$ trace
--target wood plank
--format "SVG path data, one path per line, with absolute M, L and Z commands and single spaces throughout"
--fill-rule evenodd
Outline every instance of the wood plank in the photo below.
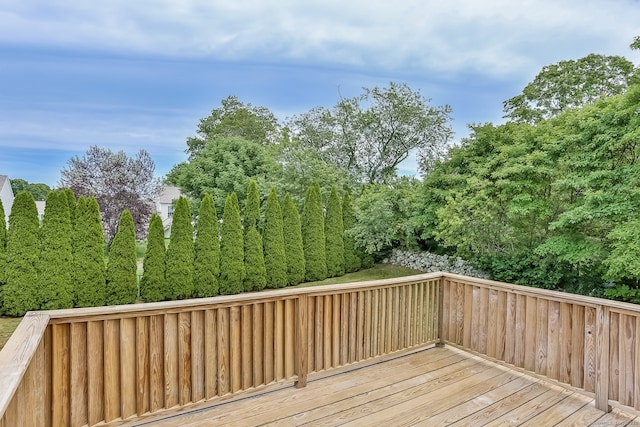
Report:
M 396 349 L 400 349 L 405 348 L 406 330 L 407 306 L 409 302 L 407 292 L 407 286 L 396 287 L 396 292 L 398 299 L 398 310 L 396 313 L 398 317 L 398 327 L 396 337 L 397 335 L 397 341 L 395 347 Z M 357 345 L 356 348 L 356 355 L 354 358 L 355 360 L 359 360 L 357 356 Z M 356 345 L 357 343 L 357 337 L 356 339 Z
M 547 371 L 548 361 L 547 357 L 548 345 L 548 320 L 549 316 L 548 311 L 548 300 L 541 298 L 537 298 L 537 304 L 536 309 L 537 313 L 536 320 L 536 349 L 535 372 L 542 375 L 547 375 Z
M 350 293 L 349 300 L 349 352 L 348 360 L 350 364 L 356 361 L 357 335 L 357 292 L 352 292 L 354 293 Z M 396 331 L 398 328 L 397 323 L 396 325 Z
M 242 363 L 241 318 L 241 310 L 240 306 L 233 306 L 229 308 L 229 361 L 230 363 L 229 378 L 230 393 L 235 393 L 243 388 L 242 373 Z
M 526 313 L 527 309 L 526 304 L 526 296 L 518 294 L 516 301 L 516 323 L 515 327 L 516 331 L 515 340 L 514 361 L 514 365 L 518 367 L 524 367 L 525 352 L 526 324 Z
M 275 346 L 274 359 L 275 363 L 274 372 L 276 382 L 284 378 L 284 359 L 285 355 L 284 342 L 284 301 L 280 300 L 275 302 L 274 309 L 274 334 Z
M 619 394 L 619 402 L 624 405 L 634 407 L 634 387 L 636 374 L 635 365 L 635 338 L 636 334 L 635 327 L 636 317 L 622 314 L 620 325 L 621 326 L 619 343 L 620 347 L 619 353 L 620 357 Z
M 456 326 L 455 329 L 455 337 L 454 341 L 456 344 L 463 345 L 464 341 L 465 327 L 465 323 L 466 319 L 465 314 L 466 292 L 466 287 L 461 283 L 455 283 L 456 294 L 454 304 L 455 302 L 455 317 L 454 321 Z
M 251 305 L 243 305 L 240 312 L 241 318 L 241 353 L 239 356 L 241 357 L 242 379 L 242 389 L 246 390 L 254 386 L 253 373 L 253 362 L 254 358 L 253 339 L 253 309 Z
M 537 316 L 537 303 L 538 299 L 532 296 L 526 296 L 525 334 L 524 353 L 524 369 L 535 373 L 536 359 L 537 354 L 536 350 Z
M 480 321 L 481 297 L 480 299 L 481 288 L 473 286 L 472 289 L 472 307 L 471 312 L 466 312 L 466 314 L 471 314 L 471 329 L 470 344 L 469 348 L 474 351 L 480 352 L 479 347 Z
M 265 321 L 264 319 L 265 324 L 264 328 L 265 338 L 264 350 L 265 350 L 264 363 L 265 375 L 264 373 L 265 384 L 269 384 L 275 380 L 275 335 L 274 337 L 275 329 L 275 313 L 274 315 L 275 306 L 274 302 L 269 301 L 265 303 L 264 307 Z M 309 339 L 307 344 L 313 343 L 313 339 Z M 312 305 L 311 298 L 310 299 L 309 305 Z
M 120 365 L 121 385 L 120 389 L 121 417 L 125 419 L 135 415 L 137 411 L 136 404 L 137 400 L 136 395 L 136 387 L 137 383 L 136 374 L 136 318 L 125 318 L 120 320 Z
M 229 308 L 217 308 L 217 323 L 216 321 L 217 331 L 216 335 L 217 341 L 217 346 L 218 362 L 217 373 L 218 395 L 223 396 L 231 392 L 230 374 L 231 376 L 230 349 L 229 313 Z
M 610 311 L 609 336 L 609 393 L 609 399 L 617 401 L 619 397 L 620 369 L 619 344 L 620 338 L 620 321 L 619 323 L 620 314 L 616 312 Z
M 285 316 L 284 345 L 285 353 L 284 378 L 292 378 L 295 373 L 295 299 L 287 299 L 285 302 Z M 329 331 L 325 332 L 329 334 Z M 330 362 L 330 356 L 329 358 L 329 364 Z
M 333 322 L 333 296 L 329 295 L 325 295 L 324 298 L 323 339 L 323 369 L 329 369 L 334 366 L 333 363 Z
M 609 392 L 609 375 L 610 371 L 609 360 L 609 338 L 610 330 L 609 326 L 610 318 L 609 307 L 605 306 L 598 306 L 596 309 L 595 326 L 595 333 L 596 337 L 595 348 L 595 379 L 594 383 L 595 391 L 595 408 L 608 412 L 610 408 L 608 404 Z
M 253 310 L 253 347 L 254 351 L 253 356 L 253 372 L 254 386 L 265 384 L 264 377 L 264 358 L 265 354 L 264 341 L 264 303 L 252 304 Z
M 108 422 L 115 420 L 121 417 L 121 405 L 120 398 L 121 394 L 120 371 L 120 320 L 106 320 L 104 324 L 104 407 L 105 421 Z M 58 425 L 67 425 L 65 424 L 55 424 Z
M 164 364 L 164 399 L 166 408 L 170 408 L 179 405 L 180 401 L 179 378 L 179 367 L 178 369 L 179 357 L 178 314 L 172 313 L 164 316 Z
M 558 381 L 560 377 L 560 335 L 559 331 L 560 327 L 560 302 L 556 301 L 549 301 L 548 306 L 549 317 L 548 321 L 547 344 L 547 376 Z
M 571 377 L 571 372 L 572 344 L 571 340 L 573 335 L 572 332 L 572 320 L 573 316 L 572 309 L 572 305 L 564 302 L 560 306 L 560 362 L 559 366 L 560 372 L 560 381 L 564 383 L 570 383 Z
M 89 425 L 94 425 L 104 420 L 104 345 L 103 322 L 97 321 L 91 321 L 87 323 L 87 353 L 92 357 L 88 357 L 87 361 L 88 389 L 87 387 L 88 399 L 88 421 Z
M 136 369 L 136 412 L 140 415 L 150 412 L 150 371 L 151 367 L 150 356 L 150 320 L 148 316 L 136 317 L 136 340 L 135 347 Z
M 210 399 L 218 395 L 218 352 L 217 329 L 217 310 L 206 310 L 204 313 L 204 338 L 205 364 L 204 368 L 205 372 L 205 394 L 207 399 Z
M 315 300 L 316 304 L 315 309 L 315 316 L 313 319 L 314 328 L 315 356 L 315 371 L 319 372 L 323 370 L 325 365 L 324 360 L 324 347 L 323 349 L 324 341 L 324 297 L 318 296 Z
M 369 290 L 365 292 L 364 324 L 363 358 L 368 360 L 372 355 L 372 334 L 373 300 L 372 302 L 373 295 L 373 291 Z M 416 318 L 416 324 L 419 322 L 418 318 Z
M 69 352 L 70 346 L 70 333 L 69 324 L 61 324 L 52 326 L 53 338 L 52 342 L 53 346 L 52 374 L 53 378 L 53 397 L 52 418 L 55 425 L 67 425 L 70 421 L 70 356 Z
M 499 360 L 505 360 L 505 354 L 506 344 L 505 345 L 507 325 L 506 327 L 507 317 L 507 292 L 499 292 L 496 308 L 494 315 L 495 320 L 496 340 L 495 358 Z
M 506 302 L 505 343 L 504 360 L 506 363 L 513 364 L 515 359 L 516 328 L 516 304 L 517 296 L 512 293 L 507 293 L 506 298 Z
M 371 314 L 372 318 L 371 323 L 371 349 L 370 356 L 374 357 L 380 354 L 379 351 L 379 341 L 380 319 L 380 292 L 377 288 L 372 291 L 372 301 Z
M 357 315 L 356 324 L 357 322 L 356 331 L 356 350 L 355 357 L 358 362 L 364 359 L 364 351 L 365 317 L 365 292 L 361 291 L 356 294 L 357 296 Z
M 640 342 L 640 316 L 636 316 L 635 319 L 636 322 L 635 327 L 635 340 L 634 344 L 635 358 L 635 368 L 636 376 L 633 377 L 634 383 L 634 409 L 640 409 L 640 381 L 637 377 L 637 375 L 640 370 L 640 348 L 639 350 Z
M 493 358 L 496 358 L 497 336 L 497 318 L 501 313 L 497 312 L 498 298 L 498 291 L 493 289 L 488 291 L 489 292 L 487 316 L 489 319 L 487 327 L 487 334 L 486 355 Z
M 87 391 L 88 371 L 87 348 L 87 324 L 83 322 L 81 323 L 75 323 L 70 325 L 70 348 L 73 349 L 70 353 L 70 366 L 71 370 L 70 391 L 70 396 L 71 400 L 70 407 L 70 420 L 71 424 L 80 426 L 88 423 L 88 400 Z M 35 412 L 34 408 L 29 410 L 30 414 Z
M 473 301 L 473 286 L 464 286 L 464 307 L 462 312 L 463 320 L 462 343 L 463 347 L 467 348 L 471 348 L 472 325 Z
M 573 308 L 572 324 L 571 351 L 571 373 L 570 384 L 575 387 L 582 388 L 583 386 L 584 372 L 584 357 L 585 335 L 585 307 L 581 305 L 574 305 Z
M 378 331 L 378 350 L 376 355 L 381 355 L 387 353 L 385 348 L 386 344 L 387 316 L 387 293 L 386 289 L 380 290 L 379 309 L 379 319 L 380 319 Z
M 149 369 L 150 401 L 150 411 L 155 412 L 165 407 L 165 397 L 164 390 L 165 386 L 164 371 L 164 316 L 160 315 L 155 315 L 149 317 L 149 355 L 150 365 Z
M 196 310 L 191 313 L 191 382 L 192 388 L 191 393 L 192 401 L 197 402 L 205 399 L 205 357 L 204 324 L 204 311 L 200 310 Z
M 337 294 L 332 296 L 332 301 L 331 305 L 332 309 L 331 338 L 331 347 L 332 351 L 331 356 L 331 366 L 336 367 L 340 366 L 340 355 L 341 337 L 340 333 L 341 327 L 341 296 Z
M 559 388 L 547 391 L 533 399 L 522 404 L 515 410 L 493 420 L 484 426 L 493 426 L 498 427 L 506 424 L 515 425 L 520 425 L 537 415 L 542 413 L 555 405 L 562 405 L 567 398 L 573 394 L 571 391 Z
M 589 307 L 585 307 L 585 327 L 584 362 L 584 370 L 583 389 L 588 392 L 595 392 L 596 367 L 596 339 L 597 335 L 596 318 L 596 309 Z
M 296 387 L 301 388 L 306 386 L 307 382 L 307 375 L 309 370 L 307 353 L 306 352 L 308 347 L 307 345 L 308 335 L 306 334 L 308 318 L 308 312 L 307 310 L 308 304 L 306 295 L 301 295 L 296 301 L 296 318 L 295 322 L 296 328 L 295 333 L 296 343 L 296 373 L 298 377 L 296 384 Z

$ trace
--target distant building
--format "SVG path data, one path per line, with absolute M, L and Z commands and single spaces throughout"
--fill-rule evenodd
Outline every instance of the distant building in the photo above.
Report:
M 35 203 L 36 203 L 36 207 L 38 214 L 38 218 L 40 222 L 42 222 L 44 217 L 44 213 L 45 209 L 46 201 L 42 201 L 36 200 Z
M 158 197 L 155 202 L 156 213 L 161 217 L 164 228 L 165 237 L 170 237 L 173 212 L 175 203 L 181 195 L 180 189 L 178 187 L 170 186 L 162 186 L 159 193 Z
M 0 175 L 0 199 L 2 203 L 5 214 L 5 218 L 7 226 L 9 218 L 14 199 L 14 195 L 9 178 L 5 175 Z

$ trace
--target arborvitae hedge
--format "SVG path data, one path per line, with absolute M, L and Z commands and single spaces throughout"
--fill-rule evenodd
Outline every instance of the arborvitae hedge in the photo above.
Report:
M 6 257 L 7 261 L 6 270 L 6 283 L 3 288 L 4 313 L 11 316 L 22 316 L 29 310 L 39 309 L 37 288 L 38 282 L 36 266 L 38 258 L 39 248 L 38 236 L 39 222 L 35 201 L 31 193 L 23 191 L 16 194 L 9 219 L 9 227 L 7 235 Z
M 137 264 L 135 242 L 135 230 L 132 216 L 129 210 L 125 210 L 120 216 L 118 228 L 110 247 L 106 273 L 106 305 L 114 305 L 134 303 L 137 297 Z
M 264 259 L 266 270 L 266 287 L 271 288 L 280 288 L 286 286 L 288 281 L 287 274 L 287 265 L 285 251 L 283 224 L 283 218 L 281 209 L 277 194 L 275 189 L 271 189 L 265 205 L 265 220 L 263 234 Z
M 73 228 L 75 227 L 76 219 L 77 201 L 74 192 L 70 188 L 66 188 L 61 190 L 65 197 L 67 201 L 69 210 L 71 226 Z
M 40 253 L 37 267 L 39 282 L 39 292 L 40 308 L 47 310 L 72 308 L 74 304 L 74 288 L 72 282 L 72 252 L 71 241 L 72 231 L 68 204 L 65 193 L 58 191 L 50 191 L 47 197 L 43 221 L 40 230 Z
M 343 239 L 344 235 L 343 216 L 341 202 L 337 189 L 333 187 L 327 202 L 325 224 L 326 253 L 327 273 L 328 277 L 334 277 L 344 275 L 345 271 L 344 243 Z
M 143 275 L 140 281 L 140 295 L 142 299 L 148 302 L 153 302 L 165 300 L 168 293 L 165 287 L 165 247 L 164 228 L 162 220 L 160 216 L 154 213 L 151 218 L 149 226 L 146 251 L 143 262 Z
M 6 282 L 6 230 L 6 224 L 4 208 L 1 199 L 0 202 L 0 314 L 3 313 L 3 307 L 2 292 L 3 286 Z
M 205 297 L 214 296 L 219 293 L 218 283 L 218 279 L 220 272 L 220 246 L 217 214 L 214 201 L 212 196 L 208 194 L 203 198 L 200 206 L 196 228 L 197 232 L 195 244 L 194 279 L 194 295 L 197 297 Z
M 171 234 L 168 248 L 166 254 L 166 269 L 165 273 L 166 285 L 166 289 L 170 291 L 169 299 L 182 299 L 191 297 L 193 293 L 194 245 L 193 238 L 193 228 L 191 224 L 191 214 L 186 197 L 180 197 L 177 201 L 172 220 Z
M 101 306 L 105 304 L 106 280 L 106 271 L 104 257 L 104 236 L 99 206 L 96 198 L 79 197 L 75 211 L 75 226 L 72 234 L 73 262 L 74 267 L 72 275 L 76 299 L 76 306 L 81 307 Z
M 327 278 L 324 224 L 323 211 L 319 185 L 313 185 L 307 189 L 302 218 L 302 236 L 304 252 L 306 273 L 305 277 L 306 281 L 314 281 L 323 280 Z
M 226 199 L 223 214 L 223 220 L 221 230 L 221 245 L 220 268 L 219 290 L 221 295 L 236 294 L 243 292 L 243 279 L 245 275 L 244 266 L 244 248 L 243 235 L 237 196 L 234 191 Z
M 348 273 L 358 271 L 361 267 L 361 260 L 357 250 L 356 250 L 354 238 L 350 235 L 349 231 L 355 226 L 355 217 L 352 197 L 348 191 L 344 193 L 342 205 L 344 236 L 343 240 L 344 244 L 345 271 Z
M 245 291 L 255 291 L 264 289 L 266 285 L 266 271 L 263 250 L 263 245 L 261 236 L 255 226 L 250 226 L 249 230 L 245 234 L 245 275 L 243 287 Z
M 260 196 L 257 184 L 255 180 L 251 179 L 248 185 L 246 198 L 244 212 L 244 220 L 243 224 L 244 228 L 244 233 L 247 233 L 251 226 L 258 228 L 260 219 Z
M 287 285 L 294 285 L 303 282 L 305 277 L 305 260 L 303 248 L 301 225 L 300 214 L 291 196 L 287 193 L 285 196 L 283 206 L 283 230 L 286 260 L 287 264 Z

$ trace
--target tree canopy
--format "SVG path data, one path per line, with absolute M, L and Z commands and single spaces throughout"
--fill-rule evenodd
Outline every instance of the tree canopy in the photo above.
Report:
M 51 189 L 47 184 L 41 183 L 30 183 L 23 179 L 15 178 L 10 180 L 13 193 L 17 195 L 21 191 L 26 191 L 32 194 L 35 200 L 40 201 L 44 201 Z

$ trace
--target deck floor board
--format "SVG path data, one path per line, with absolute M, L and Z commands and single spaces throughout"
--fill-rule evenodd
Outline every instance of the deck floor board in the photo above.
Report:
M 281 426 L 324 425 L 365 426 L 382 425 L 407 426 L 422 425 L 426 426 L 539 425 L 577 426 L 640 425 L 640 417 L 617 410 L 607 414 L 596 409 L 592 398 L 452 348 L 433 348 L 349 371 L 314 379 L 311 373 L 307 387 L 300 389 L 291 387 L 263 391 L 258 394 L 245 394 L 195 410 L 137 421 L 128 426 L 256 426 L 260 425 Z

